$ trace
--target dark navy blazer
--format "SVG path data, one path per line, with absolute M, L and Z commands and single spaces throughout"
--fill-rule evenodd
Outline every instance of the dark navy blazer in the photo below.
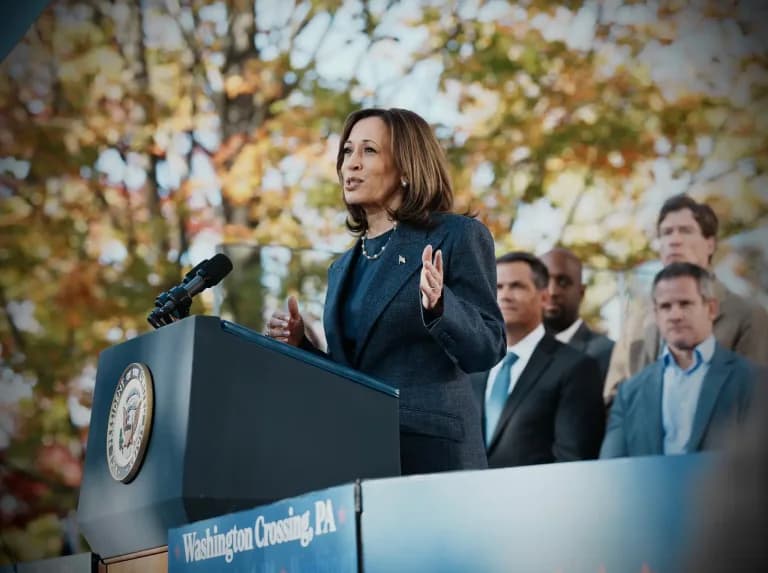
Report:
M 489 466 L 495 468 L 589 459 L 594 459 L 598 455 L 605 426 L 605 417 L 598 363 L 594 358 L 558 341 L 546 333 L 536 347 L 503 408 L 487 452 Z M 477 402 L 484 411 L 485 396 L 489 372 L 471 375 Z
M 359 321 L 357 352 L 348 360 L 343 347 L 340 314 L 345 282 L 353 265 L 355 249 L 360 249 L 360 241 L 330 266 L 328 273 L 328 288 L 324 313 L 324 325 L 329 355 L 333 360 L 380 379 L 400 390 L 401 461 L 403 474 L 487 467 L 479 413 L 467 373 L 488 370 L 504 356 L 506 346 L 503 321 L 496 299 L 496 271 L 493 240 L 487 228 L 479 221 L 460 215 L 443 214 L 435 216 L 435 226 L 422 229 L 400 222 L 384 252 L 375 263 L 375 274 L 365 300 L 366 313 Z M 427 244 L 442 250 L 444 269 L 443 311 L 440 317 L 427 325 L 423 317 L 419 286 L 422 252 Z
M 618 393 L 612 404 L 607 430 L 600 453 L 600 458 L 652 455 L 662 455 L 664 434 L 662 417 L 663 361 L 659 359 L 619 386 Z M 718 343 L 703 382 L 694 417 L 693 426 L 687 448 L 691 452 L 715 448 L 721 445 L 717 439 L 726 426 L 743 421 L 747 413 L 757 373 L 755 366 L 746 359 L 726 349 Z
M 599 365 L 600 371 L 600 380 L 604 383 L 608 369 L 612 352 L 614 345 L 614 341 L 609 338 L 590 329 L 584 321 L 574 334 L 568 344 L 574 348 L 596 359 Z

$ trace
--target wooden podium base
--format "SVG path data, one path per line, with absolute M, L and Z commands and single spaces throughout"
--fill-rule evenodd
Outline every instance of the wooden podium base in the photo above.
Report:
M 168 569 L 168 561 L 167 546 L 164 546 L 156 548 L 110 558 L 100 561 L 98 569 L 99 573 L 167 573 Z

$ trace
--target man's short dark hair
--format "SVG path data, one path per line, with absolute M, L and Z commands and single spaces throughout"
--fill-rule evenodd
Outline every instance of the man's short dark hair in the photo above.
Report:
M 653 282 L 652 293 L 654 300 L 657 284 L 664 280 L 669 280 L 677 278 L 688 277 L 692 278 L 696 281 L 699 292 L 703 299 L 708 300 L 715 298 L 714 283 L 714 276 L 707 270 L 697 265 L 687 262 L 673 262 L 666 266 L 656 274 Z
M 529 253 L 521 251 L 512 251 L 501 256 L 496 259 L 496 265 L 508 263 L 519 262 L 527 263 L 532 272 L 533 282 L 537 289 L 543 290 L 548 288 L 549 274 L 547 267 L 539 258 Z
M 700 203 L 696 201 L 687 194 L 683 193 L 671 197 L 664 202 L 659 213 L 657 221 L 657 233 L 661 224 L 669 213 L 679 211 L 685 209 L 689 209 L 692 213 L 694 218 L 698 224 L 704 237 L 708 238 L 712 237 L 717 238 L 719 222 L 715 213 L 711 207 L 705 203 Z

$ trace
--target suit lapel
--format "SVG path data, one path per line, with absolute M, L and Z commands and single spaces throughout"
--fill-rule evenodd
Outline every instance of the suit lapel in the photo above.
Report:
M 329 354 L 337 361 L 345 364 L 349 364 L 341 340 L 340 309 L 341 295 L 354 259 L 355 249 L 359 248 L 359 241 L 357 241 L 353 248 L 344 253 L 336 263 L 329 268 L 328 286 L 324 314 L 324 325 Z
M 570 345 L 574 348 L 582 352 L 586 352 L 590 338 L 590 332 L 585 322 L 583 322 L 576 331 L 570 341 Z
M 512 392 L 506 402 L 498 422 L 488 451 L 491 452 L 508 422 L 527 394 L 535 385 L 552 360 L 551 356 L 555 346 L 555 339 L 546 334 L 536 347 L 529 361 L 520 375 Z
M 646 441 L 647 450 L 656 454 L 663 454 L 662 390 L 663 386 L 663 370 L 661 361 L 657 360 L 652 365 L 647 374 L 650 379 L 641 384 L 643 406 L 639 411 L 644 412 L 643 418 L 638 421 L 641 434 Z
M 704 378 L 695 413 L 690 437 L 685 450 L 691 452 L 698 450 L 703 438 L 717 403 L 718 398 L 730 374 L 729 360 L 717 345 L 708 370 Z
M 651 324 L 647 324 L 644 330 L 644 338 L 643 351 L 645 354 L 643 363 L 641 362 L 642 365 L 649 364 L 656 362 L 659 356 L 660 348 L 660 340 L 659 331 L 654 320 Z
M 428 235 L 427 231 L 416 229 L 402 222 L 395 231 L 389 244 L 379 260 L 375 261 L 376 268 L 371 282 L 376 286 L 365 293 L 364 304 L 367 311 L 358 324 L 360 328 L 357 362 L 369 340 L 372 328 L 383 311 L 413 274 L 421 269 L 421 254 L 427 243 Z M 445 235 L 438 230 L 428 239 L 435 248 L 441 243 Z M 419 293 L 416 288 L 413 293 L 414 308 L 418 309 L 420 302 Z
M 712 323 L 715 324 L 722 318 L 724 306 L 727 306 L 726 300 L 730 298 L 730 293 L 726 287 L 720 281 L 716 279 L 714 282 L 714 293 L 719 303 L 717 313 Z

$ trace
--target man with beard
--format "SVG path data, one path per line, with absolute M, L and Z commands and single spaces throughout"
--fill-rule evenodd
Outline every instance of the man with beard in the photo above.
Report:
M 752 397 L 756 370 L 751 362 L 717 343 L 713 331 L 713 322 L 718 313 L 718 301 L 715 295 L 714 279 L 708 271 L 691 263 L 678 262 L 669 264 L 656 275 L 653 286 L 654 317 L 665 346 L 660 358 L 620 385 L 611 409 L 607 430 L 600 453 L 601 458 L 656 455 L 684 454 L 722 447 L 723 431 L 730 426 L 742 423 L 746 417 Z
M 582 263 L 572 251 L 564 248 L 554 248 L 541 257 L 549 272 L 549 300 L 544 309 L 544 323 L 546 330 L 558 340 L 596 359 L 600 367 L 601 381 L 605 378 L 614 344 L 611 339 L 592 330 L 579 316 L 579 309 L 585 293 L 585 286 L 582 282 Z
M 716 247 L 719 222 L 716 215 L 709 205 L 697 202 L 685 193 L 669 198 L 663 205 L 657 218 L 657 228 L 661 261 L 665 266 L 675 262 L 687 262 L 712 271 L 712 260 Z M 714 295 L 718 302 L 718 312 L 713 321 L 713 333 L 718 344 L 741 355 L 762 366 L 768 363 L 768 312 L 757 302 L 733 293 L 715 278 L 714 283 Z M 631 301 L 626 314 L 625 324 L 613 350 L 604 388 L 604 399 L 608 405 L 615 395 L 618 385 L 658 359 L 663 350 L 659 331 L 653 319 L 654 315 L 647 296 Z

